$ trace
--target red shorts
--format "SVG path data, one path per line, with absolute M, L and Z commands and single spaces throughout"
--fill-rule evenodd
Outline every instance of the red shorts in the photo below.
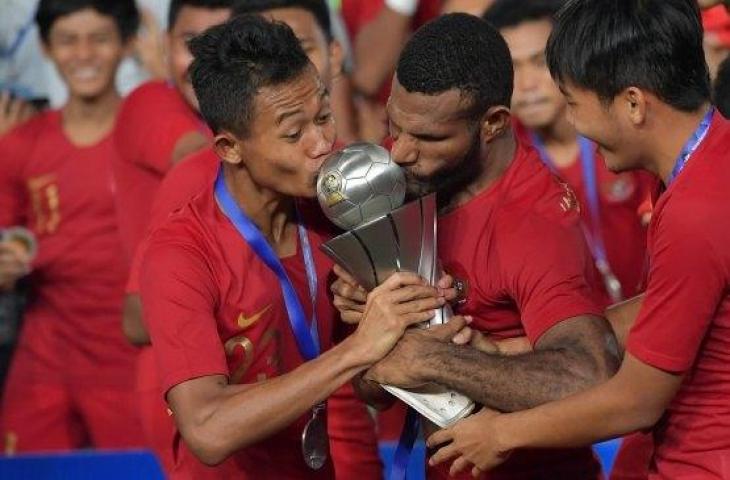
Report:
M 74 383 L 71 377 L 49 370 L 42 382 L 35 378 L 30 381 L 26 372 L 36 370 L 36 359 L 20 347 L 16 352 L 5 386 L 1 419 L 5 453 L 68 450 L 90 446 L 109 449 L 143 446 L 133 390 L 126 388 L 122 389 L 104 385 Z

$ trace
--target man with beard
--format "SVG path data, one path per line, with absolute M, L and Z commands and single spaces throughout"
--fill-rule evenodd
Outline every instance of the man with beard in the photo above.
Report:
M 505 357 L 492 342 L 476 334 L 472 345 L 455 345 L 426 330 L 409 329 L 390 354 L 366 372 L 359 385 L 363 397 L 382 407 L 388 402 L 377 383 L 412 388 L 428 383 L 442 384 L 488 406 L 504 411 L 520 410 L 570 395 L 611 377 L 618 363 L 616 340 L 599 307 L 588 279 L 593 265 L 581 231 L 578 207 L 572 191 L 550 174 L 535 150 L 520 142 L 512 132 L 509 108 L 513 85 L 512 59 L 504 39 L 484 21 L 464 13 L 443 16 L 418 30 L 400 56 L 388 107 L 393 159 L 406 169 L 411 197 L 438 191 L 439 218 L 438 251 L 445 270 L 466 286 L 461 303 L 454 308 L 459 315 L 472 316 L 471 329 L 489 334 L 492 340 L 527 336 L 534 351 Z M 489 478 L 600 478 L 600 468 L 589 448 L 543 453 L 528 450 L 515 455 Z M 337 305 L 346 319 L 357 322 L 365 295 L 348 278 L 334 284 Z M 432 469 L 429 478 L 447 478 L 448 471 Z

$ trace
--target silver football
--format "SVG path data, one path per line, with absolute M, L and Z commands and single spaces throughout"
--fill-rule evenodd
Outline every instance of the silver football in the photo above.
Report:
M 405 197 L 406 183 L 403 171 L 391 158 L 387 149 L 375 144 L 360 142 L 349 145 L 326 160 L 319 173 L 317 184 L 317 193 L 319 202 L 326 216 L 341 229 L 350 230 L 370 221 L 383 216 L 402 205 Z

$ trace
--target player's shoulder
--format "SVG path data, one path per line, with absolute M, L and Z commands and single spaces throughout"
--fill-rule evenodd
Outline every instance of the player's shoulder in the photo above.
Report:
M 172 107 L 176 108 L 183 105 L 183 101 L 175 87 L 165 81 L 155 80 L 144 83 L 131 92 L 125 99 L 120 112 L 120 116 L 124 122 L 129 122 L 128 118 L 132 116 L 137 116 L 146 118 L 153 116 L 157 113 L 162 113 L 168 110 Z M 142 125 L 149 125 L 149 123 L 145 123 Z
M 581 207 L 576 195 L 570 187 L 551 172 L 540 159 L 536 150 L 522 141 L 518 141 L 518 149 L 512 164 L 506 173 L 504 192 L 504 197 L 497 214 L 497 222 L 502 225 L 521 226 L 527 228 L 535 228 L 541 225 L 550 225 L 575 226 L 579 220 Z
M 163 248 L 174 246 L 186 246 L 202 248 L 206 248 L 206 238 L 210 237 L 211 225 L 211 200 L 206 198 L 206 194 L 211 194 L 209 189 L 205 189 L 184 203 L 180 208 L 168 213 L 166 217 L 157 222 L 150 233 L 148 241 L 150 249 Z
M 46 145 L 59 137 L 58 133 L 61 127 L 60 118 L 60 111 L 52 110 L 40 113 L 0 137 L 0 162 L 2 173 L 8 174 L 12 172 L 18 173 L 27 167 L 38 148 L 39 145 Z
M 174 87 L 166 81 L 160 80 L 152 80 L 142 84 L 129 93 L 126 99 L 126 103 L 133 103 L 159 99 L 170 98 L 177 96 Z
M 59 120 L 61 113 L 59 110 L 47 110 L 35 115 L 26 121 L 15 127 L 0 138 L 3 143 L 7 142 L 14 143 L 12 142 L 32 141 L 52 130 L 60 128 L 61 124 Z

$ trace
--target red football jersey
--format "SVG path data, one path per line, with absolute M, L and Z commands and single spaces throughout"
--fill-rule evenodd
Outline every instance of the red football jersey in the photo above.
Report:
M 584 223 L 592 233 L 601 232 L 608 262 L 621 284 L 624 298 L 630 298 L 642 292 L 646 263 L 646 228 L 642 223 L 640 212 L 643 204 L 649 199 L 656 188 L 657 182 L 651 175 L 638 171 L 615 174 L 606 169 L 604 159 L 597 153 L 594 160 L 599 200 L 600 224 L 597 229 L 592 217 L 580 158 L 567 168 L 558 168 L 558 174 L 574 191 L 581 205 L 581 211 Z
M 650 224 L 648 237 L 649 271 L 646 295 L 640 313 L 627 339 L 627 351 L 642 362 L 665 371 L 685 375 L 683 384 L 668 408 L 665 416 L 654 429 L 655 452 L 649 475 L 651 479 L 702 478 L 730 479 L 730 234 L 728 185 L 730 181 L 730 157 L 726 154 L 730 141 L 730 123 L 716 112 L 707 136 L 689 160 L 684 170 L 659 198 Z
M 0 139 L 0 227 L 23 225 L 34 233 L 38 241 L 38 251 L 30 281 L 33 291 L 26 313 L 19 348 L 31 353 L 38 364 L 27 365 L 26 382 L 42 381 L 50 375 L 63 376 L 66 382 L 85 384 L 106 385 L 132 389 L 134 350 L 123 338 L 121 327 L 121 310 L 126 272 L 116 219 L 111 163 L 116 153 L 110 135 L 91 147 L 79 147 L 72 144 L 64 133 L 60 111 L 49 111 L 38 116 Z
M 580 315 L 603 315 L 588 280 L 592 265 L 580 225 L 579 209 L 574 194 L 543 165 L 535 149 L 518 142 L 518 149 L 510 166 L 497 182 L 456 210 L 439 217 L 438 228 L 439 255 L 445 270 L 467 284 L 466 302 L 456 308 L 457 314 L 473 316 L 472 326 L 500 339 L 526 335 L 533 344 L 549 329 L 564 320 Z M 597 478 L 601 469 L 589 448 L 581 449 L 515 452 L 502 466 L 482 476 L 489 479 L 556 478 Z M 428 470 L 430 478 L 448 478 L 448 467 Z
M 349 384 L 334 392 L 328 400 L 328 427 L 333 461 L 338 474 L 346 478 L 354 477 L 365 479 L 380 478 L 382 467 L 378 455 L 373 422 L 365 406 L 354 394 Z M 153 227 L 162 223 L 170 214 L 183 206 L 198 193 L 212 185 L 219 169 L 220 161 L 211 148 L 206 148 L 186 158 L 166 175 L 160 186 L 152 207 L 150 223 Z M 146 352 L 140 355 L 138 366 L 138 388 L 147 391 L 159 390 L 159 378 L 155 369 L 154 358 Z M 127 293 L 137 293 L 139 289 L 139 269 L 147 244 L 146 239 L 140 245 L 135 255 L 127 288 Z M 157 448 L 159 454 L 167 457 L 165 448 Z M 153 404 L 153 408 L 160 415 L 161 409 Z M 158 423 L 165 423 L 166 418 L 161 418 Z
M 196 113 L 173 86 L 163 81 L 153 81 L 140 86 L 127 97 L 121 109 L 116 126 L 115 139 L 119 154 L 113 165 L 115 179 L 118 186 L 117 199 L 119 226 L 127 259 L 131 261 L 135 249 L 146 233 L 150 217 L 150 208 L 162 178 L 172 167 L 171 157 L 177 142 L 186 134 L 197 131 L 207 134 L 208 129 Z
M 231 383 L 252 383 L 292 371 L 303 363 L 290 326 L 279 283 L 276 277 L 256 255 L 217 206 L 211 185 L 184 207 L 173 214 L 151 235 L 142 268 L 141 287 L 145 318 L 150 331 L 164 392 L 178 384 L 197 377 L 211 375 L 226 375 Z M 194 457 L 178 436 L 175 475 L 180 478 L 240 478 L 245 479 L 312 478 L 333 478 L 331 461 L 320 471 L 312 471 L 304 464 L 301 452 L 301 434 L 309 415 L 304 415 L 284 430 L 250 447 L 241 450 L 217 467 L 206 467 Z M 334 312 L 328 296 L 327 281 L 332 262 L 317 248 L 329 235 L 330 228 L 307 222 L 319 281 L 319 289 L 316 304 L 320 341 L 324 351 L 331 346 Z M 300 248 L 296 255 L 282 260 L 309 318 L 312 310 Z

